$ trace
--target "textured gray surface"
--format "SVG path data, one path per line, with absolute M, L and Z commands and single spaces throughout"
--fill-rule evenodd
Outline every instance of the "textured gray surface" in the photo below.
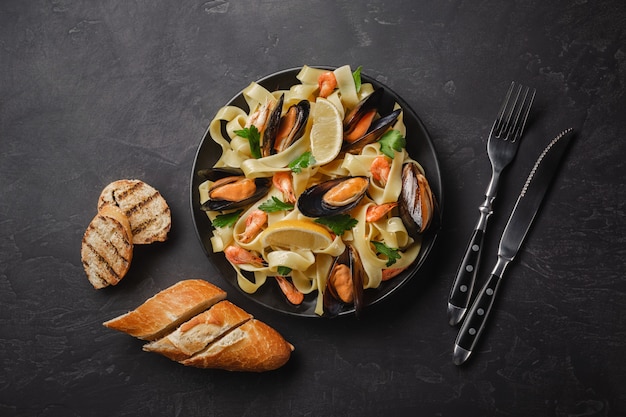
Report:
M 323 1 L 319 2 L 245 1 L 3 1 L 0 5 L 0 323 L 0 414 L 4 416 L 127 416 L 144 415 L 217 416 L 416 415 L 449 416 L 626 416 L 626 274 L 625 166 L 626 4 L 622 1 Z M 444 228 L 426 267 L 428 275 L 412 282 L 391 301 L 369 310 L 363 319 L 313 320 L 286 317 L 250 303 L 219 276 L 205 256 L 194 233 L 188 198 L 192 162 L 201 137 L 217 109 L 251 81 L 278 70 L 307 64 L 363 66 L 364 72 L 388 85 L 407 100 L 429 129 L 440 158 L 445 188 Z M 496 201 L 484 264 L 491 264 L 498 237 L 516 195 L 541 148 L 562 128 L 577 127 L 580 134 L 522 251 L 509 273 L 479 351 L 465 367 L 455 368 L 450 358 L 456 331 L 446 323 L 446 298 L 490 174 L 485 151 L 486 135 L 504 91 L 512 79 L 538 88 L 537 103 L 528 135 Z M 104 328 L 100 323 L 134 307 L 164 287 L 190 277 L 201 277 L 227 288 L 230 299 L 278 329 L 297 349 L 289 363 L 278 371 L 259 375 L 189 369 L 142 350 L 139 341 Z M 159 189 L 172 208 L 173 226 L 169 242 L 137 249 L 130 273 L 118 287 L 95 292 L 86 279 L 80 261 L 80 238 L 96 210 L 97 197 L 104 185 L 119 178 L 140 178 Z

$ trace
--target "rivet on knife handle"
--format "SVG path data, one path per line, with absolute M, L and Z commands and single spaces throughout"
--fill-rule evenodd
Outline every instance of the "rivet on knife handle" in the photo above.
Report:
M 475 229 L 468 244 L 464 257 L 460 265 L 449 296 L 448 307 L 448 316 L 450 325 L 456 325 L 462 320 L 469 305 L 472 292 L 478 269 L 481 256 L 484 239 L 484 230 L 479 229 Z

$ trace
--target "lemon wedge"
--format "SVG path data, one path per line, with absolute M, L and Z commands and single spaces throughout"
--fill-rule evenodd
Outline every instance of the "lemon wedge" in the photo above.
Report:
M 312 115 L 312 126 L 310 134 L 310 138 L 311 152 L 316 161 L 315 165 L 324 165 L 334 160 L 340 152 L 343 140 L 343 126 L 341 116 L 337 108 L 329 100 L 322 98 L 317 98 Z
M 268 247 L 288 249 L 308 249 L 314 251 L 319 251 L 327 249 L 333 243 L 333 238 L 330 232 L 323 226 L 308 220 L 286 219 L 272 224 L 264 231 L 261 237 L 261 242 L 264 247 Z

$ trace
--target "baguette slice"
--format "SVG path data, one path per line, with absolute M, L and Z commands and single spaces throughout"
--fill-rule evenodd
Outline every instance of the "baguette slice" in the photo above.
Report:
M 151 186 L 140 180 L 123 180 L 113 181 L 102 190 L 98 203 L 98 210 L 107 205 L 114 205 L 119 207 L 129 219 L 131 225 L 134 244 L 148 244 L 159 241 L 166 241 L 171 227 L 171 213 L 168 204 L 159 192 Z
M 175 361 L 181 361 L 189 358 L 194 354 L 202 350 L 230 330 L 253 318 L 250 314 L 225 299 L 217 303 L 209 309 L 186 322 L 173 332 L 162 338 L 144 345 L 143 350 L 159 353 Z
M 266 324 L 256 319 L 251 319 L 208 346 L 205 350 L 181 362 L 183 365 L 203 368 L 220 369 L 230 371 L 263 372 L 276 369 L 284 365 L 289 359 L 294 347 L 289 343 L 275 330 Z
M 226 292 L 214 285 L 206 281 L 198 279 L 182 280 L 163 290 L 147 300 L 134 310 L 102 324 L 106 327 L 120 331 L 143 340 L 156 340 L 175 329 L 179 325 L 218 302 L 226 298 Z
M 131 227 L 128 219 L 120 209 L 114 206 L 106 206 L 92 219 L 83 236 L 81 247 L 81 260 L 87 276 L 94 288 L 99 289 L 112 285 L 116 285 L 127 273 L 131 265 L 133 250 Z

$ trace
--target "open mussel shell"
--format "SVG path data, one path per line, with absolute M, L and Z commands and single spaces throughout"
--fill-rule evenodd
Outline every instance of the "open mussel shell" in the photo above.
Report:
M 221 211 L 244 207 L 257 201 L 267 194 L 271 185 L 271 179 L 262 177 L 258 178 L 246 178 L 241 170 L 233 168 L 213 168 L 198 171 L 198 176 L 213 183 L 208 192 L 210 198 L 201 205 L 201 209 L 205 211 Z
M 384 88 L 378 88 L 359 102 L 344 118 L 344 131 L 349 132 L 353 130 L 361 119 L 371 110 L 379 110 L 384 93 Z
M 270 156 L 272 153 L 275 138 L 279 128 L 284 100 L 284 94 L 282 94 L 271 112 L 269 117 L 265 128 L 263 133 L 262 140 L 261 152 L 263 157 Z
M 355 177 L 342 177 L 326 181 L 306 189 L 300 196 L 297 203 L 298 208 L 303 215 L 310 217 L 323 217 L 345 213 L 355 207 L 362 199 L 365 195 L 369 186 L 369 178 L 364 176 L 357 176 Z
M 416 238 L 427 230 L 433 221 L 437 219 L 437 205 L 435 197 L 426 178 L 415 163 L 409 162 L 403 165 L 402 174 L 402 181 L 401 192 L 398 201 L 398 205 L 400 216 L 408 232 L 412 237 Z
M 357 154 L 361 152 L 363 148 L 367 145 L 375 142 L 382 137 L 382 136 L 390 127 L 394 125 L 402 111 L 401 109 L 397 109 L 392 112 L 374 121 L 367 132 L 362 136 L 353 142 L 344 142 L 342 150 L 347 153 Z
M 358 103 L 348 114 L 344 119 L 344 138 L 349 140 L 344 140 L 342 150 L 347 153 L 360 153 L 363 147 L 376 141 L 395 123 L 401 113 L 402 109 L 397 109 L 388 114 L 372 120 L 373 114 L 380 113 L 384 92 L 383 88 L 378 88 L 373 92 Z M 360 126 L 363 121 L 365 125 Z
M 306 127 L 310 112 L 310 104 L 308 100 L 303 100 L 289 107 L 284 116 L 281 116 L 279 128 L 273 138 L 271 138 L 272 146 L 270 152 L 273 154 L 282 152 L 303 136 Z
M 346 245 L 344 252 L 336 258 L 330 270 L 329 275 L 326 281 L 326 286 L 323 293 L 323 317 L 335 317 L 340 314 L 345 305 L 353 304 L 357 317 L 363 308 L 363 285 L 365 272 L 357 251 L 350 245 Z

